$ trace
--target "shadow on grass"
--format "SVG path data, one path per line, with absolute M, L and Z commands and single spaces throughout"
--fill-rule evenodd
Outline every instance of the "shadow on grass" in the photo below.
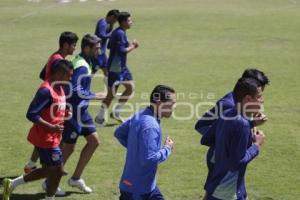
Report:
M 11 194 L 10 199 L 11 200 L 40 200 L 44 198 L 45 198 L 45 193 L 26 194 L 22 194 L 15 193 Z M 59 199 L 61 197 L 65 197 L 69 196 L 73 194 L 84 194 L 86 193 L 76 192 L 66 192 L 66 195 L 62 196 L 57 196 L 54 198 Z M 0 196 L 0 199 L 2 199 L 2 193 Z
M 108 123 L 104 126 L 107 127 L 111 127 L 119 125 L 119 123 Z
M 15 193 L 11 194 L 10 199 L 13 200 L 39 200 L 45 198 L 45 192 L 41 193 L 27 194 L 21 194 Z M 73 194 L 86 194 L 82 192 L 67 191 L 65 196 L 56 196 L 56 198 L 69 196 Z M 11 179 L 13 179 L 19 176 L 8 176 L 6 177 L 0 177 L 0 185 L 2 191 L 3 184 L 3 180 L 6 178 Z M 0 199 L 3 199 L 2 192 L 1 190 Z

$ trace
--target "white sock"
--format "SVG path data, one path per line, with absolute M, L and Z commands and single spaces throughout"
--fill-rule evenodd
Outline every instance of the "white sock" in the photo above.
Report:
M 36 166 L 36 162 L 35 162 L 31 160 L 30 159 L 26 165 L 27 166 L 31 168 Z
M 45 200 L 54 200 L 55 199 L 54 196 L 48 197 L 49 196 L 45 196 Z
M 104 119 L 105 117 L 106 112 L 107 110 L 107 106 L 104 104 L 102 104 L 100 108 L 98 115 L 97 113 L 97 118 Z
M 18 186 L 25 183 L 24 178 L 23 176 L 20 176 L 18 177 L 14 179 L 13 179 L 11 184 L 12 190 L 13 190 Z
M 121 113 L 123 106 L 124 108 L 125 103 L 118 103 L 115 107 L 113 111 L 113 113 L 116 117 L 120 117 L 120 113 Z

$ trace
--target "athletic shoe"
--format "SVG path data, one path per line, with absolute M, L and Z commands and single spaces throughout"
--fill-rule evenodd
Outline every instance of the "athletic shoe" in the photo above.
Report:
M 120 116 L 113 113 L 113 112 L 111 113 L 110 114 L 110 118 L 117 120 L 119 123 L 124 123 L 124 121 Z
M 95 122 L 101 126 L 105 126 L 106 124 L 106 120 L 103 118 L 99 118 L 97 115 L 94 120 Z
M 92 189 L 86 185 L 84 180 L 83 179 L 73 180 L 71 177 L 68 181 L 68 184 L 72 187 L 76 187 L 85 193 L 91 193 L 92 191 Z
M 12 187 L 11 186 L 12 180 L 7 178 L 5 178 L 2 183 L 3 183 L 3 200 L 8 200 L 10 199 L 10 195 L 12 191 Z
M 55 193 L 56 196 L 65 196 L 66 194 L 65 190 L 64 192 L 60 187 L 58 187 Z M 47 180 L 45 179 L 42 184 L 42 188 L 46 193 L 47 185 Z

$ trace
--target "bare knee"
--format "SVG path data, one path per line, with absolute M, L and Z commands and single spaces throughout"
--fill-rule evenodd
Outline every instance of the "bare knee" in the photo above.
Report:
M 135 89 L 135 85 L 134 82 L 126 82 L 128 83 L 124 84 L 125 88 L 125 93 L 130 95 L 131 94 L 133 93 Z
M 87 143 L 87 145 L 91 146 L 89 147 L 97 148 L 100 144 L 100 140 L 96 132 L 94 133 L 93 133 L 86 137 Z

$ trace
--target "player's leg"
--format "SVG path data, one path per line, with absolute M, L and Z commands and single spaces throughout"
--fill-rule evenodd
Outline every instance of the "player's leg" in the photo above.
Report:
M 47 177 L 47 187 L 46 192 L 48 197 L 50 197 L 55 195 L 59 185 L 59 183 L 63 174 L 63 168 L 62 164 L 59 166 L 55 166 L 47 167 L 48 176 Z
M 77 164 L 76 168 L 72 177 L 76 178 L 80 178 L 83 171 L 86 166 L 90 160 L 93 154 L 99 145 L 100 143 L 97 133 L 98 132 L 95 132 L 91 134 L 85 137 L 85 138 L 87 142 L 85 146 L 83 148 L 80 155 L 80 158 Z
M 205 191 L 205 194 L 202 200 L 207 200 L 207 193 Z
M 37 168 L 36 163 L 39 157 L 38 152 L 36 149 L 37 148 L 34 148 L 32 153 L 30 159 L 25 166 L 24 169 L 25 174 L 26 174 Z
M 43 164 L 42 168 L 38 168 L 23 176 L 20 176 L 12 180 L 8 179 L 5 179 L 3 182 L 4 190 L 3 194 L 3 198 L 6 200 L 9 200 L 9 197 L 11 193 L 14 189 L 20 185 L 25 184 L 25 183 L 37 180 L 44 178 L 48 176 L 47 168 L 45 167 L 44 163 L 47 163 L 50 158 L 51 160 L 51 156 L 49 156 L 49 151 L 48 153 L 47 149 L 37 148 L 36 146 L 36 149 Z
M 29 182 L 41 179 L 47 177 L 46 163 L 47 165 L 50 161 L 51 163 L 52 156 L 51 151 L 47 150 L 49 149 L 43 148 L 35 147 L 36 151 L 37 151 L 41 161 L 42 167 L 40 168 L 38 168 L 23 176 L 24 180 L 24 182 Z
M 133 196 L 132 193 L 121 191 L 120 190 L 120 195 L 119 200 L 133 200 Z
M 47 174 L 46 189 L 45 187 L 46 193 L 46 199 L 54 199 L 54 197 L 58 192 L 58 186 L 60 181 L 63 174 L 63 167 L 62 152 L 60 148 L 55 148 L 51 149 L 47 149 L 48 153 L 48 157 L 43 156 L 43 161 L 45 170 L 46 170 Z M 62 192 L 65 194 L 65 192 L 61 191 Z
M 129 70 L 128 70 L 122 73 L 122 79 L 125 79 L 121 83 L 125 88 L 124 92 L 122 94 L 119 98 L 118 104 L 115 106 L 111 115 L 111 117 L 117 120 L 122 123 L 123 121 L 123 120 L 120 116 L 120 114 L 125 104 L 129 99 L 133 97 L 134 93 L 134 89 L 135 87 L 134 83 L 133 78 Z
M 77 140 L 79 136 L 79 130 L 74 127 L 76 126 L 72 125 L 72 124 L 70 120 L 64 123 L 64 130 L 62 135 L 63 135 L 61 144 L 60 145 L 61 151 L 62 149 L 63 159 L 63 165 L 65 165 L 69 158 L 72 154 L 74 151 Z
M 118 87 L 118 83 L 120 80 L 120 73 L 109 72 L 108 75 L 108 89 L 106 98 L 102 101 L 102 104 L 98 113 L 96 117 L 95 118 L 95 122 L 101 125 L 103 125 L 105 124 L 106 112 L 115 96 L 116 96 Z
M 158 187 L 157 187 L 148 195 L 146 195 L 146 198 L 143 199 L 152 200 L 164 200 L 164 197 L 160 191 Z
M 83 123 L 85 127 L 82 128 L 82 132 L 85 137 L 87 143 L 86 144 L 83 148 L 81 152 L 80 157 L 75 170 L 72 176 L 69 180 L 69 185 L 76 187 L 85 192 L 88 193 L 92 192 L 91 188 L 87 187 L 83 179 L 81 179 L 81 176 L 84 170 L 91 158 L 98 146 L 99 146 L 100 142 L 99 138 L 97 134 L 95 125 L 93 123 L 92 119 L 88 113 L 87 112 L 87 116 L 82 118 L 88 119 L 83 122 Z
M 104 125 L 105 123 L 107 109 L 108 109 L 111 103 L 114 98 L 113 90 L 112 87 L 108 87 L 107 94 L 106 98 L 103 101 L 99 111 L 96 117 L 95 118 L 95 122 L 101 125 Z
M 62 150 L 63 154 L 64 165 L 65 165 L 71 155 L 74 151 L 75 148 L 75 144 L 69 144 L 65 142 L 62 142 L 61 145 Z

